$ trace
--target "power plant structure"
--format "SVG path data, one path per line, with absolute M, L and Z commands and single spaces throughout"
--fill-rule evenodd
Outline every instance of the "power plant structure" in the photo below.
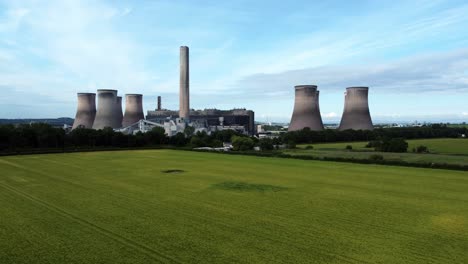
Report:
M 186 46 L 180 46 L 180 78 L 179 101 L 179 118 L 189 122 L 190 115 L 189 88 L 189 48 Z
M 98 103 L 97 110 L 94 122 L 92 128 L 95 129 L 102 129 L 106 127 L 117 128 L 121 128 L 121 112 L 119 114 L 119 111 L 117 95 L 117 90 L 100 89 L 97 91 Z M 120 112 L 121 108 L 120 106 Z
M 324 129 L 322 119 L 320 114 L 319 101 L 319 92 L 316 85 L 296 85 L 295 88 L 295 99 L 294 108 L 291 120 L 288 131 L 294 131 L 301 130 L 305 128 L 308 128 L 315 131 L 319 131 Z
M 86 128 L 92 128 L 95 119 L 96 113 L 96 106 L 95 101 L 96 93 L 77 93 L 78 101 L 78 105 L 76 114 L 72 129 L 79 127 Z
M 141 94 L 126 94 L 125 97 L 125 113 L 123 117 L 122 126 L 123 127 L 127 127 L 139 121 L 140 120 L 144 119 L 143 105 L 142 101 L 143 95 Z
M 373 125 L 370 114 L 368 102 L 368 95 L 369 87 L 346 87 L 344 109 L 340 124 L 338 130 L 346 130 L 350 129 L 357 130 L 373 130 Z
M 158 95 L 158 105 L 156 110 L 147 112 L 146 120 L 155 124 L 164 124 L 167 126 L 169 122 L 172 129 L 166 129 L 168 136 L 183 131 L 186 125 L 195 127 L 197 131 L 205 131 L 209 133 L 218 130 L 231 129 L 243 133 L 252 135 L 255 133 L 254 112 L 243 108 L 239 109 L 226 110 L 210 109 L 198 110 L 190 109 L 189 72 L 189 48 L 186 46 L 180 46 L 180 70 L 179 107 L 179 111 L 162 109 L 161 104 L 161 97 Z
M 110 127 L 124 133 L 135 133 L 139 131 L 145 132 L 155 127 L 160 127 L 164 128 L 167 135 L 171 136 L 184 131 L 187 125 L 195 128 L 195 131 L 204 131 L 208 133 L 220 130 L 231 129 L 247 134 L 255 134 L 254 111 L 243 109 L 222 110 L 214 109 L 195 110 L 190 108 L 190 99 L 189 48 L 186 46 L 180 46 L 179 110 L 168 110 L 162 108 L 161 96 L 158 96 L 157 103 L 157 109 L 153 111 L 149 111 L 145 120 L 143 111 L 142 94 L 125 94 L 125 115 L 122 114 L 122 97 L 117 96 L 117 90 L 101 89 L 97 91 L 97 110 L 96 112 L 95 96 L 91 96 L 86 100 L 78 94 L 79 100 L 74 128 L 78 127 L 81 122 L 83 127 L 97 129 L 102 129 L 106 127 Z M 91 112 L 94 104 L 94 108 L 95 116 L 90 116 L 85 124 L 82 115 L 83 109 L 92 109 L 86 111 Z
M 121 127 L 122 125 L 123 117 L 122 102 L 122 98 L 121 96 L 117 96 L 117 101 L 116 108 L 117 106 L 116 112 L 118 117 L 119 123 L 118 122 L 118 127 Z

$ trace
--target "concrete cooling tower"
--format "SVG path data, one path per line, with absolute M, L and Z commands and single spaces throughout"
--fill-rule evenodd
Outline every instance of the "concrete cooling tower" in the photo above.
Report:
M 349 129 L 358 130 L 373 130 L 373 126 L 370 114 L 368 103 L 368 87 L 350 87 L 346 89 L 344 109 L 342 117 L 339 128 L 339 130 L 345 130 Z
M 122 127 L 123 117 L 122 102 L 122 98 L 121 96 L 117 96 L 117 101 L 116 108 L 117 106 L 116 112 L 118 116 L 119 123 L 118 127 Z
M 77 93 L 78 101 L 78 105 L 76 114 L 72 129 L 74 129 L 78 127 L 91 128 L 93 127 L 94 120 L 96 115 L 96 106 L 95 99 L 96 93 Z
M 180 49 L 180 89 L 179 94 L 180 100 L 179 113 L 179 117 L 189 121 L 189 113 L 190 109 L 189 104 L 189 48 L 186 46 L 181 46 Z
M 137 122 L 142 119 L 144 119 L 143 107 L 142 104 L 142 97 L 144 97 L 140 94 L 126 94 L 125 96 L 126 100 L 125 109 L 125 113 L 123 118 L 122 127 L 126 127 Z
M 121 127 L 121 109 L 119 115 L 118 106 L 117 91 L 115 90 L 100 89 L 97 91 L 98 101 L 98 105 L 96 115 L 93 126 L 93 129 L 102 129 L 106 127 L 117 128 Z
M 291 120 L 288 131 L 293 131 L 300 130 L 307 127 L 311 129 L 316 131 L 323 130 L 323 124 L 320 113 L 319 104 L 319 92 L 316 85 L 299 85 L 295 87 L 295 99 L 294 108 Z

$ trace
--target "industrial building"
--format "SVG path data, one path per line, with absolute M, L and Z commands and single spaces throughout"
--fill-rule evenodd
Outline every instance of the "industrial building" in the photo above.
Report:
M 255 134 L 254 115 L 254 111 L 243 109 L 222 110 L 214 109 L 196 110 L 190 109 L 189 74 L 189 48 L 185 46 L 180 46 L 180 67 L 179 110 L 170 110 L 162 109 L 161 104 L 161 97 L 158 95 L 158 105 L 157 109 L 153 111 L 149 111 L 145 121 L 143 110 L 143 95 L 139 94 L 125 94 L 125 114 L 123 114 L 122 107 L 122 97 L 117 96 L 117 90 L 101 89 L 97 91 L 97 110 L 96 112 L 95 94 L 78 93 L 78 108 L 75 122 L 73 129 L 81 126 L 86 128 L 101 129 L 105 127 L 110 127 L 116 130 L 126 133 L 146 132 L 154 127 L 161 127 L 165 129 L 167 135 L 171 136 L 184 131 L 187 126 L 195 127 L 195 131 L 204 131 L 208 133 L 219 130 L 232 129 L 247 134 Z
M 316 85 L 296 85 L 295 88 L 295 99 L 294 108 L 291 120 L 288 131 L 295 131 L 303 129 L 307 127 L 315 131 L 319 131 L 324 129 L 323 122 L 320 114 L 319 101 L 319 92 Z
M 342 130 L 352 129 L 355 130 L 373 130 L 373 125 L 372 120 L 370 114 L 368 102 L 368 95 L 369 87 L 346 87 L 344 109 L 339 128 L 337 129 Z
M 254 113 L 252 110 L 243 109 L 221 110 L 215 109 L 193 110 L 193 109 L 189 111 L 188 119 L 191 121 L 188 123 L 197 128 L 206 128 L 207 133 L 219 130 L 232 129 L 245 134 L 255 134 Z M 179 111 L 168 110 L 164 109 L 155 109 L 157 110 L 147 112 L 146 119 L 153 122 L 162 124 L 168 120 L 175 119 L 179 119 Z

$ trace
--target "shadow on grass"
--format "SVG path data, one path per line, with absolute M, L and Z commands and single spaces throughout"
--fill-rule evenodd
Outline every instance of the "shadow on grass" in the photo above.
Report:
M 220 182 L 222 183 L 213 184 L 212 187 L 218 189 L 224 190 L 239 191 L 245 191 L 264 192 L 275 192 L 287 190 L 288 188 L 284 187 L 271 185 L 261 184 L 254 184 L 242 182 Z
M 170 169 L 168 170 L 163 170 L 160 172 L 164 173 L 173 174 L 186 172 L 184 170 L 176 169 Z

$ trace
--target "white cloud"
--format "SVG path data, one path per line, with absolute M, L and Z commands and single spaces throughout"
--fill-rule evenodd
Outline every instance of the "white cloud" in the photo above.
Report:
M 464 116 L 468 116 L 468 112 L 463 112 L 462 115 Z
M 350 86 L 370 86 L 373 91 L 393 93 L 443 92 L 468 92 L 468 74 L 464 71 L 468 66 L 468 49 L 458 50 L 458 51 L 412 57 L 385 63 L 365 64 L 349 66 L 332 65 L 284 72 L 276 74 L 258 74 L 247 77 L 239 82 L 237 86 L 249 91 L 264 94 L 266 91 L 270 93 L 291 90 L 293 86 L 302 83 L 317 84 L 322 91 L 341 91 Z

